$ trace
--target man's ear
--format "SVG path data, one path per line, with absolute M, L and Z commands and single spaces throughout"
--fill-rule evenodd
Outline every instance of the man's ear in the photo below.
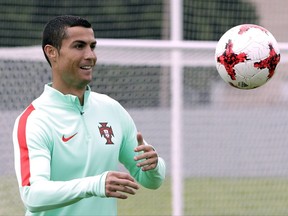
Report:
M 58 54 L 58 50 L 53 46 L 48 44 L 46 46 L 45 44 L 44 51 L 45 53 L 49 59 L 52 64 L 53 61 L 54 63 L 56 59 Z

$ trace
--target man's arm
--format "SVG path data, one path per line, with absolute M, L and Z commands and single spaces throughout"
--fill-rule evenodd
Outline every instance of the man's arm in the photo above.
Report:
M 127 111 L 123 111 L 121 116 L 122 120 L 124 137 L 119 157 L 120 162 L 127 168 L 132 176 L 143 186 L 150 189 L 156 189 L 160 187 L 165 179 L 165 175 L 166 169 L 164 160 L 160 157 L 158 155 L 153 146 L 146 144 L 141 134 L 136 132 L 137 130 L 133 120 L 130 116 Z
M 147 144 L 143 138 L 142 134 L 138 131 L 137 136 L 138 145 L 135 149 L 135 152 L 140 152 L 140 154 L 134 157 L 134 160 L 138 162 L 137 166 L 143 170 L 141 171 L 147 172 L 146 174 L 148 178 L 148 181 L 143 181 L 142 184 L 144 186 L 151 189 L 156 189 L 161 186 L 162 183 L 165 177 L 165 173 L 166 169 L 164 160 L 160 157 L 158 155 L 156 151 L 152 145 Z M 151 185 L 151 181 L 155 181 L 155 183 Z
M 46 179 L 40 180 L 33 182 L 28 186 L 20 186 L 20 192 L 22 200 L 25 206 L 30 212 L 34 212 L 45 211 L 62 207 L 75 203 L 79 201 L 84 198 L 87 198 L 93 196 L 105 197 L 105 191 L 101 188 L 105 188 L 101 185 L 105 184 L 105 180 L 107 173 L 102 173 L 104 174 L 93 177 L 89 177 L 67 181 L 51 181 Z
M 50 166 L 53 147 L 51 144 L 53 141 L 53 134 L 42 119 L 46 119 L 33 114 L 34 110 L 32 105 L 16 119 L 13 132 L 14 155 L 15 161 L 15 169 L 20 191 L 21 197 L 26 208 L 31 212 L 45 211 L 62 207 L 75 203 L 84 198 L 93 196 L 104 197 L 113 197 L 123 199 L 127 198 L 127 194 L 135 194 L 134 190 L 138 190 L 138 185 L 135 181 L 129 174 L 116 172 L 105 172 L 99 175 L 81 178 L 65 181 L 51 181 L 50 176 Z
M 94 196 L 105 197 L 105 183 L 107 172 L 105 172 L 97 176 L 71 180 L 72 181 L 50 181 L 50 165 L 53 146 L 51 146 L 52 140 L 52 134 L 41 117 L 36 116 L 32 105 L 31 105 L 16 119 L 13 132 L 14 155 L 15 161 L 15 169 L 20 191 L 21 197 L 26 208 L 31 212 L 44 211 L 69 205 L 87 197 Z

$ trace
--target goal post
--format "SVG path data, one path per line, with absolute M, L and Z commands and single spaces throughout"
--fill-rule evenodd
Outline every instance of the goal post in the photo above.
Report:
M 193 209 L 191 203 L 187 204 L 187 193 L 193 189 L 187 188 L 184 184 L 185 179 L 204 177 L 213 178 L 233 178 L 240 179 L 261 176 L 265 178 L 278 177 L 282 178 L 288 176 L 288 168 L 284 168 L 282 163 L 285 158 L 281 153 L 285 150 L 280 142 L 286 142 L 285 136 L 276 131 L 271 135 L 269 125 L 275 125 L 272 130 L 278 127 L 285 128 L 286 109 L 284 105 L 288 98 L 285 92 L 286 87 L 285 70 L 288 61 L 288 44 L 279 42 L 281 53 L 281 62 L 279 70 L 269 82 L 258 89 L 250 91 L 236 90 L 224 83 L 218 75 L 215 66 L 214 53 L 216 42 L 179 41 L 113 40 L 99 38 L 96 50 L 98 61 L 94 74 L 95 78 L 92 83 L 94 90 L 108 94 L 121 102 L 128 110 L 134 118 L 139 130 L 143 131 L 147 138 L 159 151 L 167 163 L 167 178 L 171 177 L 172 182 L 171 189 L 172 215 L 184 215 L 184 209 Z M 12 119 L 8 117 L 19 111 L 33 99 L 26 96 L 37 97 L 42 91 L 42 85 L 51 80 L 50 68 L 45 59 L 40 46 L 26 47 L 0 48 L 0 64 L 2 95 L 3 102 L 0 106 L 1 111 L 4 117 L 2 127 L 11 128 L 13 124 Z M 10 136 L 4 133 L 1 137 L 4 143 L 9 143 Z M 236 162 L 241 164 L 236 173 L 233 166 Z M 168 86 L 169 93 L 164 94 L 160 92 L 167 88 L 160 85 Z M 164 97 L 169 102 L 165 105 L 160 104 Z M 241 149 L 241 155 L 234 155 L 236 149 Z M 240 139 L 238 133 L 245 133 Z M 271 144 L 268 140 L 278 140 Z M 254 152 L 259 152 L 259 158 Z
M 104 39 L 98 38 L 97 43 L 96 54 L 98 58 L 95 73 L 97 78 L 101 79 L 101 75 L 97 75 L 99 67 L 100 72 L 103 68 L 116 67 L 133 67 L 148 68 L 152 67 L 161 68 L 169 68 L 161 76 L 167 76 L 171 78 L 165 82 L 160 82 L 156 85 L 162 85 L 169 86 L 169 93 L 164 94 L 164 97 L 172 97 L 164 100 L 172 102 L 163 107 L 147 107 L 152 111 L 153 115 L 158 115 L 157 113 L 162 110 L 169 110 L 170 116 L 162 116 L 165 118 L 170 118 L 170 126 L 159 132 L 161 136 L 167 137 L 171 136 L 169 151 L 170 157 L 165 152 L 163 156 L 168 165 L 167 177 L 171 176 L 172 182 L 171 188 L 172 194 L 171 200 L 173 215 L 182 215 L 183 213 L 183 163 L 182 153 L 183 121 L 183 68 L 196 66 L 205 67 L 210 67 L 213 63 L 213 53 L 216 43 L 214 42 L 181 41 L 133 40 L 123 40 Z M 20 70 L 12 72 L 20 76 L 24 75 L 20 64 L 30 64 L 34 71 L 30 72 L 38 74 L 33 82 L 38 83 L 37 87 L 42 85 L 38 84 L 44 80 L 38 80 L 40 75 L 37 66 L 40 62 L 40 67 L 46 68 L 45 71 L 50 69 L 43 54 L 41 46 L 32 46 L 30 47 L 0 48 L 0 61 L 12 68 L 11 70 Z M 136 120 L 142 122 L 138 116 L 144 112 L 140 109 L 127 107 L 132 110 L 132 113 Z M 33 79 L 33 77 L 25 77 L 21 87 L 28 90 L 31 86 L 25 86 L 25 79 Z M 152 143 L 161 148 L 165 146 L 164 142 Z M 143 124 L 139 127 L 148 132 L 148 141 L 150 131 Z M 22 107 L 15 98 L 13 107 Z M 110 78 L 126 76 L 124 75 L 116 74 Z M 160 93 L 159 100 L 162 100 L 163 94 Z M 50 81 L 46 79 L 51 76 L 46 75 L 45 81 Z M 25 95 L 25 90 L 19 90 Z M 133 83 L 134 77 L 129 78 Z M 141 85 L 147 86 L 148 82 Z M 42 89 L 38 89 L 39 95 Z M 160 91 L 165 88 L 159 87 Z M 18 65 L 14 69 L 13 65 Z M 126 97 L 130 97 L 128 92 Z M 167 161 L 169 157 L 172 161 Z M 106 85 L 111 85 L 107 82 Z
M 167 166 L 167 180 L 159 190 L 141 194 L 143 190 L 139 190 L 142 206 L 138 205 L 136 196 L 121 203 L 119 215 L 147 215 L 147 205 L 151 215 L 171 215 L 175 216 L 190 215 L 238 215 L 287 216 L 288 184 L 287 130 L 288 81 L 287 77 L 288 55 L 287 31 L 283 31 L 283 26 L 287 26 L 287 1 L 251 0 L 216 1 L 191 0 L 101 1 L 90 0 L 80 1 L 55 1 L 29 0 L 7 1 L 1 6 L 2 10 L 0 38 L 0 113 L 0 150 L 2 154 L 0 173 L 0 194 L 3 198 L 0 202 L 0 214 L 13 214 L 19 204 L 16 183 L 15 192 L 11 190 L 10 179 L 14 179 L 12 133 L 14 121 L 17 115 L 42 93 L 44 84 L 51 81 L 51 69 L 43 54 L 41 46 L 41 33 L 45 24 L 50 18 L 63 14 L 72 14 L 86 18 L 92 24 L 97 40 L 96 54 L 98 58 L 91 84 L 92 91 L 106 94 L 120 102 L 131 115 L 135 122 L 138 130 L 142 132 L 147 142 L 152 144 L 164 159 Z M 242 23 L 253 23 L 261 25 L 271 31 L 279 43 L 281 59 L 276 72 L 272 79 L 263 86 L 252 90 L 239 90 L 228 85 L 221 79 L 216 70 L 214 53 L 217 42 L 222 34 L 231 27 Z M 24 214 L 20 205 L 20 214 Z

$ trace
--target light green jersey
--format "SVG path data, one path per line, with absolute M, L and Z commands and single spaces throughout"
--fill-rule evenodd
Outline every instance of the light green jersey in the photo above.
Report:
M 42 95 L 38 98 L 16 119 L 13 134 L 15 161 L 15 168 L 20 190 L 21 197 L 26 208 L 26 215 L 41 216 L 72 215 L 117 215 L 117 199 L 105 197 L 105 179 L 108 171 L 116 171 L 120 161 L 137 181 L 146 188 L 155 189 L 161 185 L 165 177 L 165 163 L 160 157 L 157 166 L 154 170 L 143 172 L 137 165 L 133 158 L 136 154 L 133 149 L 138 145 L 136 136 L 137 132 L 134 122 L 127 112 L 119 103 L 107 96 L 92 92 L 88 86 L 84 98 L 84 107 L 81 106 L 77 97 L 72 95 L 64 95 L 47 84 Z

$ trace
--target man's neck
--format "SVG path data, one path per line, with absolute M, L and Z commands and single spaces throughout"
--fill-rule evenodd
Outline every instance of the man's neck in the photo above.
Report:
M 70 94 L 78 97 L 79 100 L 81 105 L 85 104 L 84 103 L 84 95 L 87 88 L 87 86 L 86 86 L 82 88 L 76 88 L 72 87 L 68 88 L 63 88 L 63 86 L 59 86 L 56 84 L 52 83 L 52 87 L 61 92 L 61 93 L 65 95 Z

